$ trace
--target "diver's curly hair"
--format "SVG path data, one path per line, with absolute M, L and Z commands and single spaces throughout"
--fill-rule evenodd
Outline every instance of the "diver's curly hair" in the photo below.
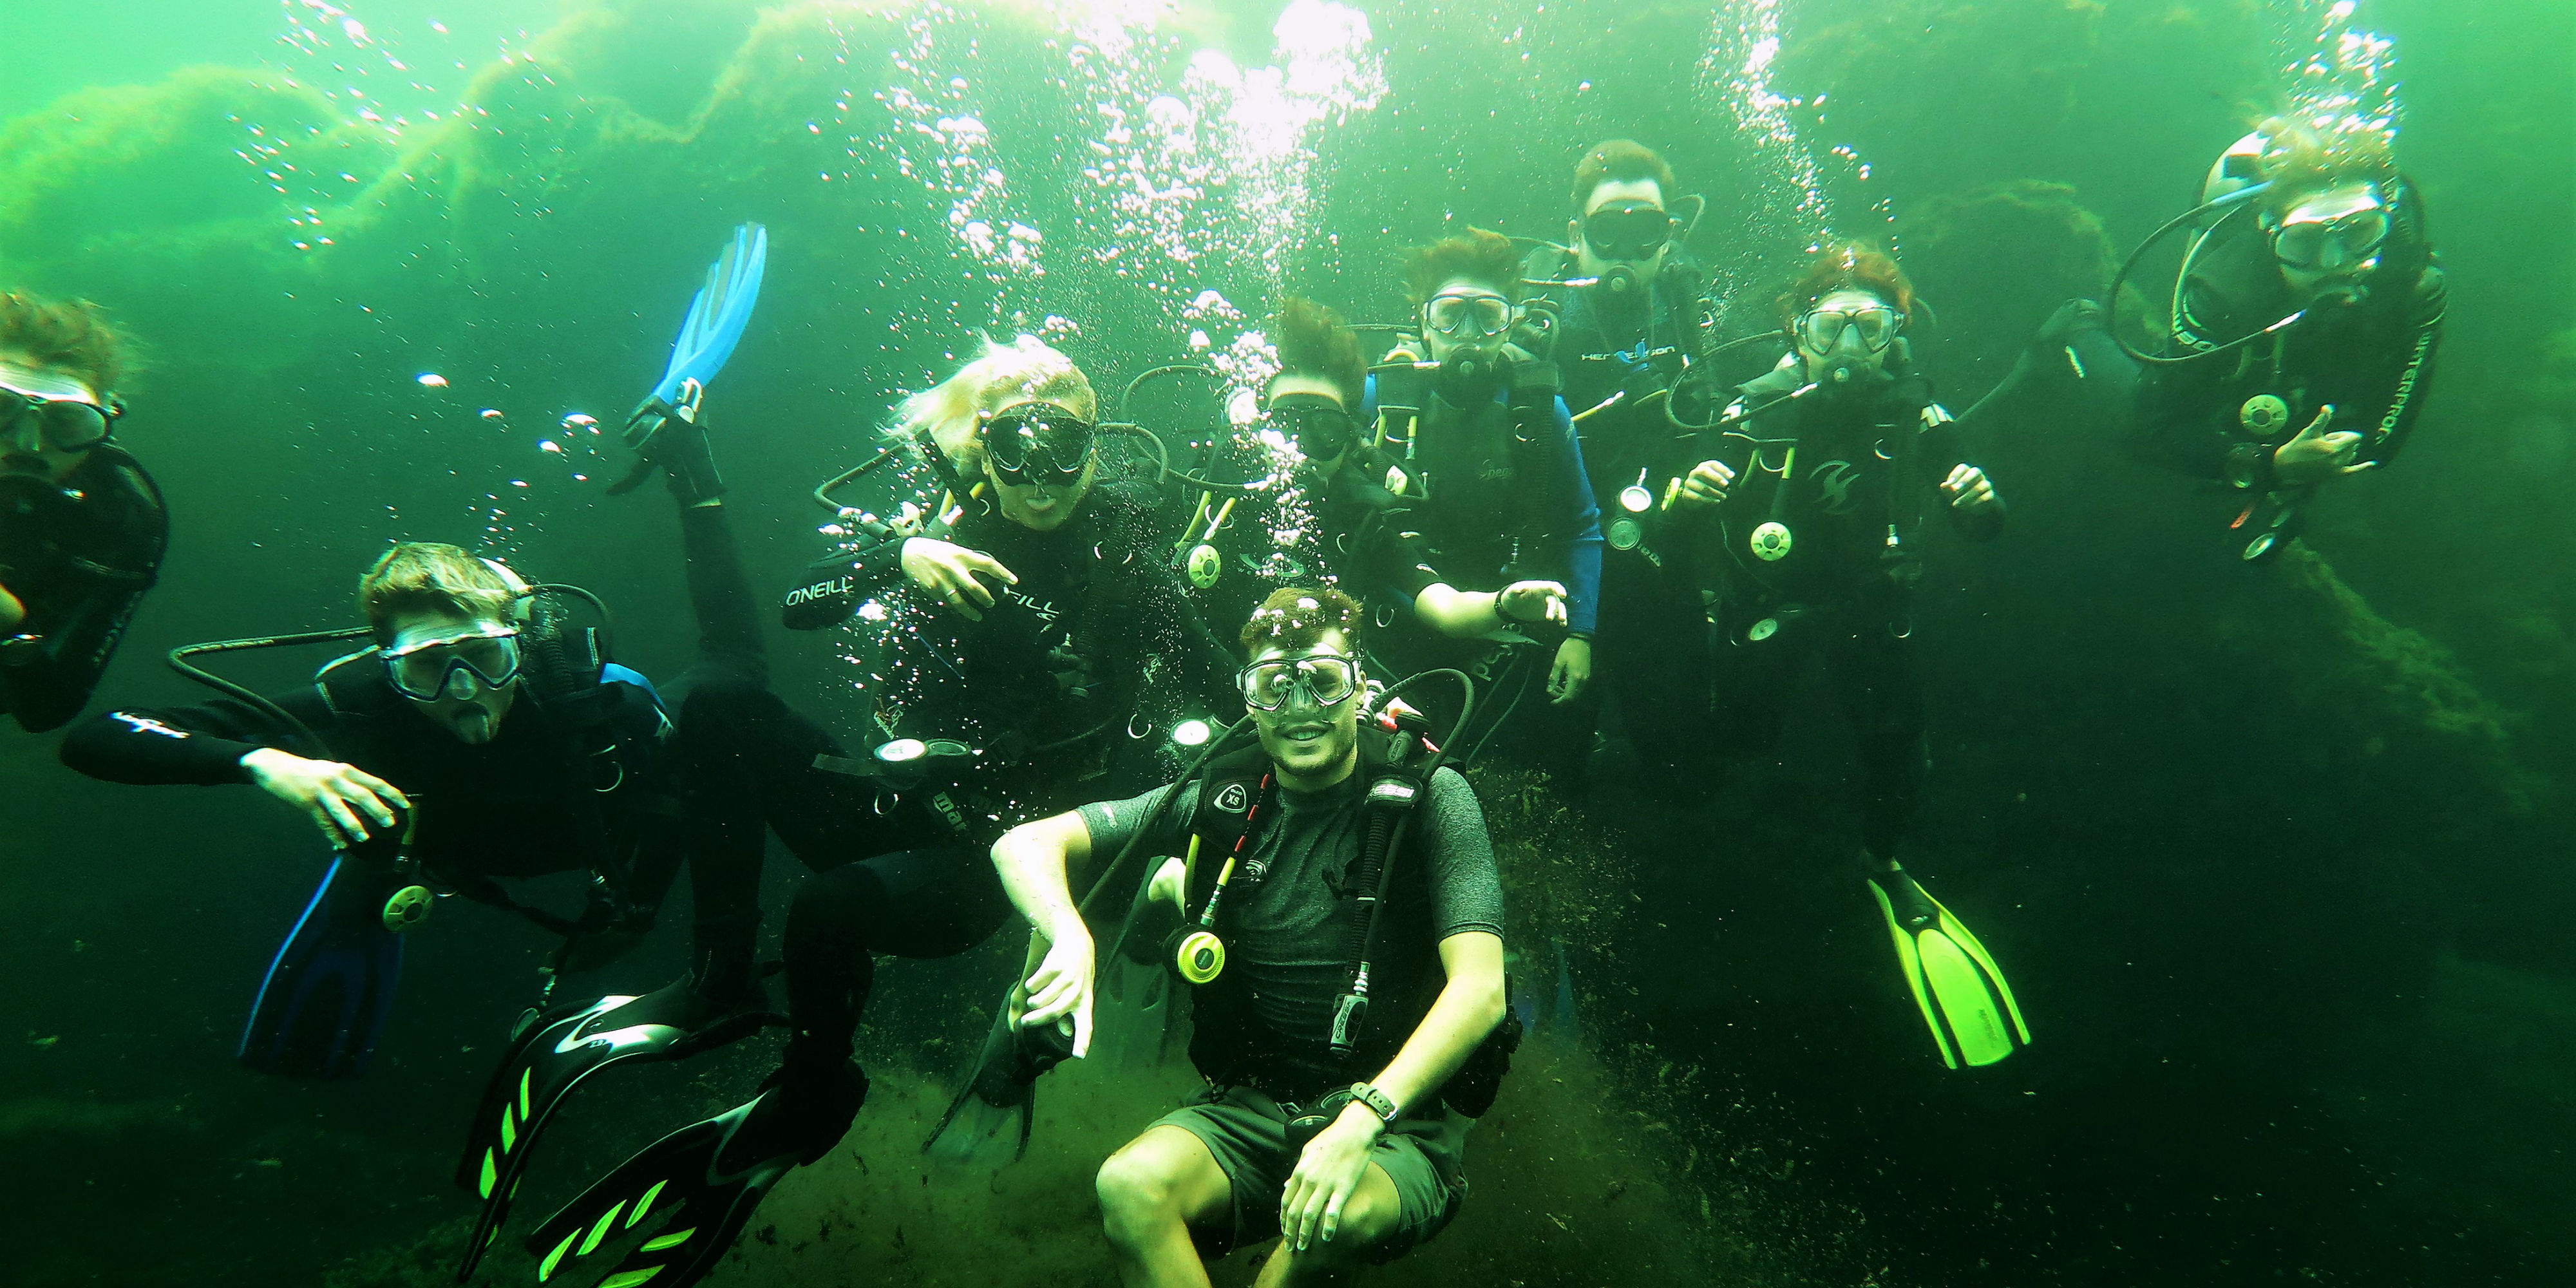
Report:
M 1407 253 L 1404 266 L 1410 307 L 1418 309 L 1444 284 L 1461 279 L 1494 289 L 1512 303 L 1519 304 L 1523 295 L 1521 264 L 1508 238 L 1498 232 L 1470 227 L 1464 235 L 1445 238 Z
M 2269 186 L 2263 198 L 2267 211 L 2276 216 L 2321 190 L 2353 182 L 2384 183 L 2398 175 L 2391 144 L 2385 133 L 2358 122 L 2332 127 L 2319 127 L 2282 117 L 2272 117 L 2255 128 L 2265 143 L 2254 165 L 2257 173 Z
M 1097 420 L 1098 398 L 1086 375 L 1066 355 L 1034 336 L 1022 334 L 1006 345 L 986 339 L 979 354 L 946 380 L 906 397 L 898 407 L 896 423 L 888 435 L 897 439 L 930 440 L 960 473 L 971 476 L 980 469 L 980 449 L 975 437 L 977 413 L 997 411 L 1019 403 L 1041 400 L 1056 404 L 1088 420 Z
M 1271 593 L 1254 612 L 1238 636 L 1247 659 L 1273 646 L 1294 651 L 1312 647 L 1329 631 L 1338 630 L 1356 646 L 1364 617 L 1362 607 L 1347 594 L 1329 587 L 1313 588 L 1285 587 Z
M 450 543 L 401 542 L 388 549 L 360 580 L 359 601 L 379 645 L 392 643 L 394 621 L 403 614 L 424 612 L 508 621 L 517 589 L 498 567 Z
M 1300 375 L 1328 381 L 1340 392 L 1345 410 L 1357 412 L 1365 392 L 1366 366 L 1357 335 L 1337 311 L 1305 297 L 1290 297 L 1283 301 L 1274 325 L 1274 337 L 1281 366 L 1280 375 Z
M 20 292 L 0 293 L 0 354 L 22 359 L 44 368 L 72 375 L 100 395 L 113 391 L 131 367 L 131 340 L 107 318 L 102 307 L 84 300 L 55 301 Z
M 1910 322 L 1915 298 L 1910 280 L 1891 256 L 1856 243 L 1829 243 L 1815 252 L 1794 282 L 1775 299 L 1775 313 L 1780 324 L 1787 328 L 1818 301 L 1838 291 L 1855 290 L 1877 295 L 1895 308 L 1901 319 Z

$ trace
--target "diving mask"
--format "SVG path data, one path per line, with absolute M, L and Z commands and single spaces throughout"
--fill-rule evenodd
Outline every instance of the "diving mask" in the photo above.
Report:
M 1666 210 L 1645 201 L 1632 199 L 1607 202 L 1584 217 L 1583 236 L 1593 253 L 1602 260 L 1640 262 L 1653 259 L 1671 240 L 1675 222 Z
M 1901 317 L 1893 307 L 1883 304 L 1875 304 L 1864 307 L 1838 310 L 1812 309 L 1798 317 L 1793 327 L 1796 343 L 1807 352 L 1819 355 L 1830 354 L 1849 335 L 1862 351 L 1873 353 L 1883 351 L 1893 342 L 1901 325 Z
M 2370 268 L 2391 230 L 2390 213 L 2373 186 L 2360 185 L 2313 197 L 2291 208 L 2267 228 L 2274 257 L 2289 268 L 2315 272 Z
M 1307 697 L 1316 707 L 1331 708 L 1350 698 L 1358 689 L 1362 670 L 1357 658 L 1337 655 L 1314 655 L 1304 657 L 1275 659 L 1252 664 L 1238 672 L 1238 685 L 1248 706 L 1264 712 L 1275 712 L 1287 704 L 1297 688 L 1304 688 Z
M 1501 336 L 1509 329 L 1513 311 L 1511 304 L 1499 294 L 1444 293 L 1433 297 L 1424 304 L 1423 313 L 1426 330 L 1461 341 L 1471 337 L 1490 338 Z
M 1071 487 L 1089 466 L 1096 428 L 1093 423 L 1053 404 L 1032 401 L 1007 408 L 988 418 L 978 432 L 996 478 L 1006 485 Z
M 498 690 L 515 681 L 520 671 L 521 653 L 517 631 L 497 624 L 489 624 L 474 631 L 423 639 L 399 638 L 381 653 L 390 684 L 405 696 L 420 702 L 436 702 L 454 690 L 459 697 L 472 698 L 477 680 L 485 690 Z M 456 679 L 460 671 L 472 677 L 460 685 Z
M 112 422 L 122 410 L 70 377 L 0 364 L 0 445 L 22 438 L 31 424 L 44 445 L 57 452 L 75 452 L 91 449 L 107 438 Z
M 1265 414 L 1269 423 L 1296 444 L 1299 452 L 1309 460 L 1329 461 L 1345 454 L 1355 437 L 1355 422 L 1345 409 L 1330 398 L 1319 393 L 1281 394 L 1271 403 Z

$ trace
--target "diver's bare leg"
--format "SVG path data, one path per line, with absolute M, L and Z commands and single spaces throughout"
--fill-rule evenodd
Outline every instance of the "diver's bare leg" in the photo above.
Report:
M 1189 1223 L 1223 1216 L 1231 1204 L 1231 1184 L 1205 1145 L 1188 1130 L 1167 1124 L 1152 1127 L 1104 1162 L 1096 1183 L 1106 1233 L 1125 1288 L 1208 1288 L 1210 1280 L 1190 1237 Z

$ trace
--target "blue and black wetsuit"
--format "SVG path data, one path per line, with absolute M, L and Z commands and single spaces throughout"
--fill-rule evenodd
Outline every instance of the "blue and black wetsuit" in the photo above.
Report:
M 11 715 L 29 732 L 49 731 L 68 723 L 85 705 L 144 596 L 156 580 L 168 543 L 168 516 L 159 490 L 134 457 L 111 444 L 95 448 L 64 485 L 58 487 L 18 478 L 0 479 L 0 586 L 22 602 L 28 615 L 11 636 L 0 637 L 0 715 Z
M 683 862 L 691 868 L 699 990 L 717 998 L 751 989 L 765 825 L 813 869 L 851 865 L 877 899 L 884 950 L 932 956 L 961 950 L 990 933 L 1008 911 L 988 862 L 925 808 L 907 803 L 884 811 L 871 784 L 816 768 L 817 756 L 843 756 L 838 740 L 770 694 L 755 604 L 721 507 L 682 510 L 689 588 L 702 636 L 701 659 L 678 683 L 675 720 L 641 676 L 612 666 L 582 701 L 553 700 L 524 686 L 490 744 L 466 745 L 419 715 L 366 653 L 334 664 L 313 685 L 271 697 L 324 742 L 318 748 L 265 713 L 229 699 L 183 708 L 120 708 L 88 720 L 68 736 L 61 755 L 70 767 L 103 780 L 148 785 L 249 783 L 241 758 L 261 746 L 341 760 L 395 784 L 415 802 L 417 821 L 407 852 L 463 894 L 505 902 L 498 881 L 586 869 L 604 879 L 582 929 L 625 938 L 646 927 Z
M 1568 634 L 1590 638 L 1598 627 L 1602 560 L 1599 514 L 1566 403 L 1559 397 L 1515 406 L 1505 393 L 1462 409 L 1435 392 L 1429 394 L 1399 471 L 1404 490 L 1393 493 L 1371 477 L 1340 479 L 1328 522 L 1346 558 L 1342 573 L 1371 607 L 1371 652 L 1396 676 L 1432 667 L 1457 667 L 1479 680 L 1480 729 L 1515 711 L 1543 709 L 1549 650 L 1503 646 L 1492 641 L 1446 639 L 1419 622 L 1412 604 L 1433 583 L 1464 591 L 1496 591 L 1517 580 L 1555 580 L 1567 586 Z M 1378 418 L 1378 387 L 1372 375 L 1361 413 L 1364 425 Z M 1371 468 L 1355 463 L 1345 473 Z

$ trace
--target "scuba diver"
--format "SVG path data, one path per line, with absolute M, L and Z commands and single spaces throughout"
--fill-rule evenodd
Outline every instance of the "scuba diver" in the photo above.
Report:
M 1498 688 L 1483 728 L 1467 730 L 1470 760 L 1542 682 L 1555 709 L 1577 701 L 1592 678 L 1602 539 L 1588 478 L 1553 365 L 1535 358 L 1514 337 L 1529 337 L 1518 261 L 1503 235 L 1475 228 L 1410 253 L 1405 272 L 1420 329 L 1420 350 L 1402 345 L 1370 375 L 1360 420 L 1376 428 L 1369 445 L 1387 454 L 1386 506 L 1330 537 L 1348 554 L 1343 576 L 1367 591 L 1388 673 L 1406 674 L 1451 663 Z M 1513 737 L 1545 767 L 1564 773 L 1590 751 L 1588 738 L 1548 736 L 1553 723 L 1534 715 Z
M 0 710 L 29 732 L 47 732 L 68 723 L 86 704 L 165 557 L 169 521 L 160 490 L 139 462 L 112 439 L 125 405 L 113 393 L 125 366 L 126 341 L 93 304 L 52 302 L 15 292 L 0 294 Z
M 1359 459 L 1360 434 L 1355 414 L 1365 395 L 1366 365 L 1357 336 L 1338 312 L 1309 298 L 1285 298 L 1268 330 L 1280 367 L 1265 383 L 1253 418 L 1238 436 L 1269 476 L 1231 495 L 1193 484 L 1200 498 L 1175 550 L 1203 622 L 1243 620 L 1276 588 L 1330 583 L 1340 556 L 1328 547 L 1329 514 L 1348 504 L 1344 464 Z
M 1555 307 L 1549 354 L 1559 369 L 1605 536 L 1593 661 L 1607 682 L 1586 692 L 1564 723 L 1568 736 L 1589 739 L 1604 698 L 1615 692 L 1620 720 L 1635 747 L 1656 749 L 1637 758 L 1665 797 L 1685 800 L 1707 770 L 1691 761 L 1702 746 L 1689 704 L 1672 702 L 1672 694 L 1707 692 L 1705 624 L 1695 579 L 1661 547 L 1655 502 L 1690 461 L 1676 456 L 1675 398 L 1688 420 L 1706 419 L 1689 377 L 1704 366 L 1699 344 L 1704 276 L 1684 259 L 1679 247 L 1705 202 L 1676 195 L 1673 171 L 1659 154 L 1629 139 L 1612 139 L 1588 148 L 1574 170 L 1567 246 L 1542 244 L 1525 259 L 1522 272 L 1534 296 Z M 1692 221 L 1670 213 L 1677 200 L 1693 203 Z
M 960 808 L 996 835 L 1013 823 L 1066 807 L 1070 785 L 1106 772 L 1117 782 L 1152 781 L 1169 733 L 1205 715 L 1221 697 L 1222 653 L 1188 608 L 1162 549 L 1165 540 L 1149 488 L 1139 481 L 1105 478 L 1096 444 L 1098 402 L 1088 378 L 1061 352 L 1027 335 L 1009 344 L 992 344 L 948 379 L 905 400 L 893 438 L 875 460 L 901 463 L 903 506 L 890 518 L 847 509 L 834 529 L 846 535 L 783 599 L 787 627 L 815 631 L 859 619 L 884 657 L 885 686 L 873 695 L 885 733 L 966 749 L 977 767 L 955 785 Z
M 1106 1233 L 1127 1285 L 1206 1283 L 1201 1257 L 1279 1237 L 1258 1281 L 1266 1286 L 1323 1282 L 1360 1262 L 1386 1262 L 1431 1239 L 1455 1216 L 1466 1191 L 1461 1169 L 1466 1131 L 1491 1106 L 1516 1039 L 1504 984 L 1501 885 L 1480 809 L 1470 788 L 1425 736 L 1427 721 L 1390 701 L 1369 712 L 1358 647 L 1362 608 L 1337 590 L 1285 588 L 1269 596 L 1240 633 L 1249 657 L 1237 680 L 1258 744 L 1235 751 L 1241 726 L 1213 746 L 1204 772 L 1128 800 L 1092 804 L 1013 829 L 992 850 L 1011 899 L 1033 926 L 1044 955 L 1013 998 L 1020 1033 L 1069 1035 L 1071 1057 L 1091 1049 L 1096 945 L 1068 885 L 1068 871 L 1098 856 L 1158 863 L 1114 949 L 1148 958 L 1192 984 L 1190 1058 L 1210 1085 L 1106 1160 L 1096 1182 Z
M 2192 231 L 2171 303 L 2169 351 L 2159 354 L 2069 342 L 2074 368 L 2107 368 L 2113 384 L 2136 382 L 2130 448 L 2142 460 L 2223 483 L 2243 496 L 2230 531 L 2243 560 L 2263 561 L 2301 529 L 2304 512 L 2324 484 L 2392 462 L 2420 418 L 2432 376 L 2447 300 L 2442 269 L 2428 239 L 2422 195 L 2396 168 L 2386 134 L 2368 127 L 2324 128 L 2274 117 L 2231 145 L 2210 168 L 2198 207 L 2163 226 L 2133 253 L 2112 285 L 2113 297 L 2143 253 L 2176 231 Z M 2077 300 L 2082 324 L 2103 328 L 2100 305 Z
M 1937 501 L 1955 530 L 1972 540 L 1990 540 L 2002 530 L 2004 504 L 1912 363 L 1904 331 L 1915 301 L 1904 272 L 1886 255 L 1842 244 L 1823 248 L 1777 304 L 1792 350 L 1771 373 L 1740 385 L 1738 400 L 1702 432 L 1709 453 L 1668 497 L 1707 574 L 1717 752 L 1740 772 L 1773 753 L 1796 682 L 1812 660 L 1822 660 L 1855 733 L 1864 786 L 1861 817 L 1863 874 L 1889 926 L 1909 986 L 1948 1066 L 1993 1064 L 2030 1040 L 2008 985 L 1983 948 L 1897 861 L 1897 848 L 1915 809 L 1928 764 L 1924 702 L 1915 668 L 1908 600 L 1920 576 L 1922 509 Z

